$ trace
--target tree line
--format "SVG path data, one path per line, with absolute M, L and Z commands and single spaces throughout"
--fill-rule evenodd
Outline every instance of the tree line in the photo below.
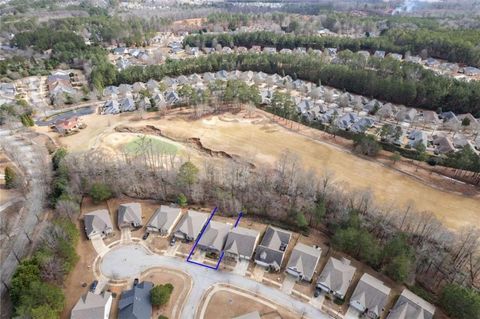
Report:
M 241 210 L 249 217 L 297 231 L 306 232 L 313 227 L 329 234 L 334 248 L 345 252 L 361 260 L 395 280 L 409 284 L 419 283 L 430 291 L 433 302 L 441 297 L 443 308 L 452 307 L 457 297 L 470 301 L 475 293 L 472 287 L 478 286 L 480 278 L 480 231 L 472 226 L 453 233 L 446 229 L 432 213 L 417 211 L 411 203 L 405 206 L 379 205 L 368 190 L 351 190 L 329 173 L 319 176 L 304 167 L 298 157 L 286 150 L 272 167 L 259 165 L 255 167 L 241 161 L 227 161 L 223 162 L 208 160 L 198 167 L 187 160 L 170 153 L 165 153 L 145 144 L 144 149 L 133 154 L 126 154 L 113 158 L 99 152 L 72 154 L 65 159 L 71 175 L 71 188 L 82 194 L 88 193 L 93 183 L 104 183 L 114 194 L 123 194 L 133 197 L 158 199 L 164 201 L 174 201 L 182 197 L 182 204 L 208 205 L 215 202 L 221 214 L 228 216 Z M 465 312 L 471 315 L 478 306 L 478 299 Z M 442 292 L 452 285 L 464 290 Z M 466 315 L 458 318 L 476 318 Z
M 359 60 L 358 55 L 346 52 L 344 56 L 344 64 L 332 64 L 324 61 L 314 54 L 257 54 L 253 53 L 239 54 L 214 54 L 192 59 L 177 61 L 168 60 L 165 64 L 142 67 L 136 66 L 128 68 L 120 72 L 113 70 L 107 74 L 98 72 L 92 80 L 106 85 L 117 85 L 123 83 L 145 82 L 152 78 L 160 81 L 164 76 L 175 76 L 224 70 L 230 71 L 234 70 L 262 72 L 271 74 L 276 73 L 281 75 L 334 87 L 338 89 L 397 104 L 438 111 L 452 111 L 456 113 L 471 113 L 475 116 L 480 116 L 480 82 L 465 82 L 445 77 L 438 76 L 427 70 L 418 70 L 419 66 L 408 63 L 403 63 L 389 59 L 382 61 L 375 59 L 371 61 L 371 65 L 377 65 L 375 70 L 358 66 Z
M 193 46 L 211 46 L 214 41 L 224 46 L 241 46 L 250 47 L 254 45 L 276 47 L 277 49 L 303 47 L 322 50 L 326 48 L 336 48 L 340 50 L 349 50 L 353 51 L 366 50 L 373 52 L 377 50 L 382 50 L 387 52 L 404 54 L 408 52 L 412 54 L 420 54 L 474 66 L 480 66 L 480 48 L 476 45 L 480 40 L 478 33 L 474 30 L 443 30 L 433 31 L 429 29 L 420 28 L 416 30 L 391 29 L 385 32 L 380 36 L 376 37 L 351 38 L 347 37 L 308 35 L 282 34 L 261 31 L 231 34 L 209 34 L 191 35 L 185 38 L 184 43 Z

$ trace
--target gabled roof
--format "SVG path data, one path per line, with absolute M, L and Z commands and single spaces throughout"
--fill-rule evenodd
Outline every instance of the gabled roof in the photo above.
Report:
M 293 250 L 287 266 L 287 267 L 295 270 L 306 278 L 310 280 L 312 278 L 321 255 L 321 250 L 311 246 L 306 245 L 302 243 L 298 243 Z
M 113 225 L 110 218 L 109 212 L 105 209 L 101 209 L 85 214 L 84 219 L 85 228 L 87 236 L 89 236 L 94 233 L 102 232 L 106 230 L 113 230 Z
M 213 249 L 220 251 L 222 250 L 227 236 L 231 226 L 227 224 L 214 221 L 210 221 L 205 230 L 198 244 L 200 246 Z
M 142 225 L 142 211 L 141 204 L 139 203 L 124 203 L 126 204 L 121 204 L 118 209 L 118 225 L 120 226 L 131 225 L 131 224 Z
M 121 319 L 150 319 L 152 315 L 152 306 L 150 302 L 150 291 L 153 287 L 153 283 L 145 281 L 138 284 L 131 289 L 123 292 L 119 301 L 118 307 L 119 311 L 118 318 Z
M 280 268 L 282 263 L 286 248 L 290 240 L 291 236 L 291 232 L 286 231 L 272 226 L 268 226 L 266 230 L 265 234 L 261 242 L 257 247 L 255 256 L 255 260 L 271 265 L 278 269 Z
M 435 311 L 435 307 L 421 298 L 405 288 L 396 303 L 394 307 L 391 309 L 387 319 L 431 319 Z
M 207 214 L 195 211 L 188 210 L 187 214 L 183 216 L 181 220 L 177 226 L 175 232 L 180 232 L 186 235 L 191 238 L 196 238 L 199 234 L 202 229 L 208 218 Z
M 151 218 L 146 227 L 154 227 L 154 228 L 167 230 L 170 229 L 181 214 L 181 209 L 179 208 L 172 207 L 161 205 L 161 207 L 156 210 L 154 214 Z
M 324 268 L 317 281 L 317 284 L 320 284 L 328 288 L 333 291 L 345 296 L 351 281 L 355 273 L 356 268 L 350 265 L 350 261 L 347 259 L 339 260 L 335 258 L 331 257 Z
M 389 287 L 385 286 L 383 282 L 366 273 L 361 277 L 350 299 L 350 303 L 356 301 L 370 312 L 374 313 L 378 316 L 380 316 L 384 309 L 387 303 L 389 294 L 391 290 Z
M 224 251 L 237 255 L 251 257 L 255 249 L 256 242 L 260 232 L 254 230 L 241 227 L 236 227 L 229 232 L 226 242 Z
M 111 293 L 107 292 L 100 294 L 95 294 L 91 292 L 87 292 L 84 296 L 83 294 L 72 309 L 70 319 L 75 319 L 98 318 L 104 318 L 105 312 L 105 308 L 108 302 L 112 298 Z

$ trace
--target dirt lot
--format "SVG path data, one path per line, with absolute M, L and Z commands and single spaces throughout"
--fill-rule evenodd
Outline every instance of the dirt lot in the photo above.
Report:
M 209 302 L 205 314 L 205 318 L 228 319 L 255 311 L 259 312 L 262 319 L 271 319 L 275 318 L 292 319 L 300 318 L 300 315 L 294 314 L 287 310 L 278 306 L 274 305 L 267 301 L 267 304 L 255 300 L 264 300 L 252 295 L 250 298 L 243 295 L 240 295 L 232 291 L 220 290 L 222 291 L 215 292 Z
M 161 117 L 157 114 L 148 114 L 140 122 L 136 114 L 109 115 L 101 116 L 93 114 L 82 118 L 88 127 L 76 135 L 62 138 L 54 137 L 69 149 L 84 150 L 104 145 L 113 150 L 115 145 L 110 143 L 109 134 L 116 134 L 114 127 L 121 124 L 142 129 L 146 125 L 152 125 L 161 130 L 162 134 L 178 141 L 194 137 L 199 138 L 205 147 L 218 151 L 223 151 L 234 156 L 238 156 L 251 162 L 273 164 L 283 151 L 287 149 L 299 156 L 305 168 L 311 168 L 319 174 L 333 173 L 335 182 L 342 183 L 353 189 L 370 189 L 380 203 L 403 205 L 413 202 L 417 209 L 431 211 L 449 227 L 455 229 L 468 225 L 479 225 L 479 216 L 480 195 L 468 196 L 446 191 L 428 185 L 414 176 L 417 172 L 408 172 L 410 176 L 379 162 L 361 158 L 346 151 L 339 146 L 331 145 L 320 132 L 308 134 L 303 131 L 299 134 L 273 122 L 261 112 L 255 119 L 246 118 L 242 114 L 215 116 L 193 121 L 188 119 L 182 109 Z M 207 155 L 187 147 L 188 155 L 199 158 Z M 436 179 L 434 185 L 440 184 Z
M 170 283 L 174 286 L 174 288 L 168 304 L 160 308 L 154 307 L 153 312 L 153 318 L 157 318 L 160 314 L 172 319 L 180 318 L 181 309 L 183 306 L 183 302 L 190 291 L 191 283 L 191 278 L 182 273 L 166 269 L 159 269 L 144 276 L 140 279 L 153 282 L 156 285 Z
M 0 153 L 0 205 L 16 197 L 22 195 L 17 190 L 13 189 L 6 189 L 5 185 L 4 172 L 6 167 L 8 166 L 12 168 L 18 172 L 17 168 L 16 167 L 5 155 L 1 150 Z

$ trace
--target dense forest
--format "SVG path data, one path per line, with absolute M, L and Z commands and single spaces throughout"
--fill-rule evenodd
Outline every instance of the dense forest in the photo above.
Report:
M 254 45 L 276 47 L 277 49 L 303 47 L 322 50 L 329 47 L 344 50 L 348 49 L 352 51 L 367 50 L 373 52 L 377 50 L 383 50 L 387 52 L 419 54 L 425 55 L 474 66 L 480 66 L 480 48 L 476 47 L 480 40 L 480 33 L 474 30 L 442 30 L 434 31 L 425 29 L 411 30 L 405 30 L 393 29 L 378 37 L 355 38 L 332 36 L 281 34 L 269 32 L 257 32 L 230 34 L 206 34 L 192 35 L 184 39 L 184 44 L 198 47 L 211 46 L 217 43 L 223 46 L 243 46 L 250 47 Z
M 445 77 L 435 76 L 432 72 L 424 70 L 421 74 L 415 73 L 415 65 L 408 63 L 412 69 L 398 67 L 399 62 L 388 59 L 384 61 L 378 61 L 377 71 L 354 66 L 357 60 L 349 61 L 348 54 L 344 57 L 346 64 L 335 64 L 325 63 L 314 54 L 299 55 L 289 54 L 258 54 L 250 53 L 243 54 L 210 55 L 203 57 L 178 61 L 169 61 L 162 65 L 142 67 L 132 67 L 120 72 L 92 72 L 92 83 L 100 83 L 104 86 L 112 84 L 133 83 L 138 81 L 145 82 L 151 78 L 159 80 L 165 76 L 176 76 L 184 74 L 212 72 L 221 70 L 260 71 L 271 74 L 289 75 L 294 79 L 301 79 L 334 87 L 339 89 L 393 103 L 433 110 L 452 111 L 456 113 L 469 113 L 480 116 L 480 83 L 474 82 L 467 83 Z

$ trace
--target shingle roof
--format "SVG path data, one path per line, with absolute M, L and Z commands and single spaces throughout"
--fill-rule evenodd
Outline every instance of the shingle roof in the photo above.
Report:
M 339 293 L 344 296 L 356 271 L 356 268 L 350 265 L 350 261 L 346 259 L 341 260 L 331 257 L 324 268 L 317 281 L 317 284 L 321 284 L 326 287 L 335 292 Z
M 255 256 L 255 260 L 256 260 L 272 265 L 277 268 L 281 267 L 282 262 L 286 247 L 290 240 L 291 236 L 291 232 L 286 231 L 272 226 L 268 226 L 266 230 L 265 234 L 260 244 L 257 248 Z
M 312 278 L 321 255 L 321 249 L 317 249 L 314 247 L 306 245 L 302 243 L 298 243 L 293 250 L 287 266 L 287 268 L 291 268 L 303 275 L 303 277 L 309 280 Z
M 121 204 L 118 209 L 118 223 L 119 227 L 126 226 L 130 226 L 131 224 L 142 225 L 142 209 L 140 204 L 138 203 L 124 203 L 126 204 Z
M 162 229 L 166 231 L 170 229 L 181 214 L 180 208 L 176 208 L 162 205 L 161 207 L 157 209 L 147 225 L 147 227 L 151 227 L 159 229 Z
M 236 227 L 229 232 L 225 246 L 225 252 L 229 252 L 238 255 L 250 257 L 252 256 L 255 249 L 255 245 L 259 234 L 259 232 L 254 230 L 240 227 Z
M 261 319 L 260 315 L 258 311 L 254 311 L 254 312 L 249 313 L 232 318 L 233 319 Z
M 405 288 L 396 303 L 394 307 L 391 309 L 387 319 L 431 319 L 435 311 L 435 307 L 421 298 L 414 294 L 410 291 Z
M 94 233 L 98 232 L 102 232 L 109 229 L 111 230 L 113 229 L 113 225 L 110 218 L 109 212 L 105 209 L 101 209 L 88 213 L 84 215 L 84 220 L 85 228 L 87 236 L 89 236 Z
M 107 303 L 111 297 L 111 293 L 107 292 L 98 295 L 88 291 L 85 295 L 82 295 L 73 308 L 71 312 L 71 319 L 103 319 L 105 314 L 105 308 Z
M 199 234 L 208 218 L 207 214 L 195 211 L 189 210 L 186 215 L 183 216 L 182 219 L 177 226 L 175 231 L 180 232 L 186 235 L 191 238 L 196 238 Z
M 118 316 L 119 319 L 150 319 L 152 315 L 152 306 L 150 302 L 150 291 L 154 285 L 150 282 L 145 281 L 138 284 L 130 290 L 124 291 L 122 294 L 118 304 L 119 313 Z
M 385 286 L 383 282 L 377 279 L 370 275 L 365 273 L 361 278 L 354 291 L 350 299 L 350 303 L 356 301 L 370 312 L 374 313 L 379 317 L 383 311 L 388 299 L 391 290 L 389 287 Z
M 200 242 L 199 240 L 198 245 L 205 248 L 209 248 L 221 251 L 225 242 L 226 238 L 231 227 L 231 225 L 214 221 L 210 221 L 205 230 L 205 231 L 201 237 Z

